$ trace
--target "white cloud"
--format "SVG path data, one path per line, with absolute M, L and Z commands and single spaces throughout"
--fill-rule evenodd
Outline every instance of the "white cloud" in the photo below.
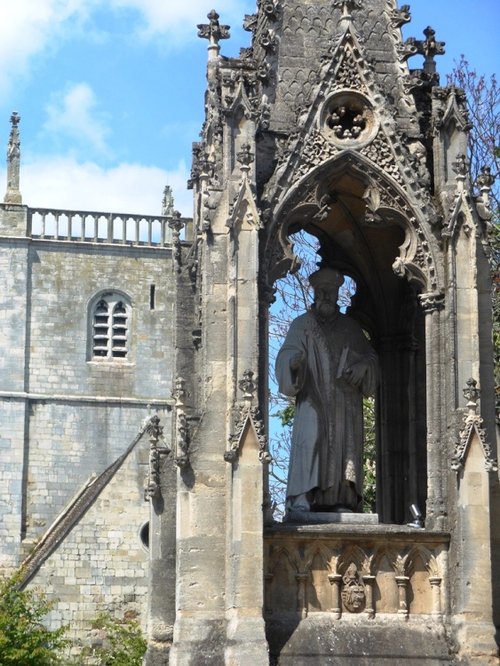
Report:
M 139 21 L 143 18 L 143 35 L 148 36 L 158 33 L 168 35 L 167 43 L 183 43 L 188 35 L 193 35 L 197 23 L 206 22 L 206 15 L 212 4 L 206 0 L 117 0 L 0 0 L 0 104 L 19 79 L 28 73 L 31 62 L 36 55 L 49 51 L 56 52 L 61 44 L 70 38 L 75 29 L 81 29 L 85 24 L 87 29 L 98 30 L 87 22 L 92 18 L 94 10 L 135 9 L 138 13 L 138 26 L 130 26 L 133 32 L 139 32 Z M 217 0 L 222 22 L 241 22 L 246 7 L 248 11 L 248 0 Z
M 111 168 L 104 168 L 92 162 L 81 163 L 70 157 L 38 158 L 22 166 L 20 187 L 23 197 L 23 203 L 29 206 L 75 210 L 91 210 L 95 211 L 137 213 L 156 215 L 160 213 L 163 190 L 166 184 L 171 185 L 174 195 L 176 208 L 185 216 L 192 216 L 192 193 L 186 189 L 186 182 L 189 176 L 185 163 L 180 163 L 176 171 L 167 171 L 159 168 L 137 164 L 123 163 Z M 5 168 L 0 173 L 0 185 L 6 182 Z
M 179 30 L 188 31 L 188 34 L 194 34 L 195 25 L 207 22 L 207 14 L 212 8 L 216 4 L 217 10 L 221 17 L 220 22 L 224 24 L 236 20 L 241 23 L 246 8 L 248 12 L 249 0 L 218 0 L 214 4 L 209 0 L 151 0 L 111 0 L 112 7 L 137 9 L 144 17 L 147 27 L 146 34 L 171 32 L 174 40 L 178 41 L 186 36 L 184 32 L 180 35 Z
M 0 7 L 0 100 L 8 93 L 18 77 L 26 74 L 32 57 L 47 48 L 56 49 L 63 28 L 73 21 L 79 22 L 84 21 L 96 0 L 16 0 L 12 1 L 2 0 Z
M 87 156 L 90 149 L 102 154 L 108 154 L 109 150 L 106 144 L 106 136 L 109 132 L 105 117 L 98 109 L 95 95 L 91 87 L 85 83 L 72 84 L 64 93 L 58 93 L 53 97 L 53 101 L 47 105 L 46 109 L 48 117 L 43 129 L 47 131 L 53 136 L 62 135 L 73 140 L 85 147 Z

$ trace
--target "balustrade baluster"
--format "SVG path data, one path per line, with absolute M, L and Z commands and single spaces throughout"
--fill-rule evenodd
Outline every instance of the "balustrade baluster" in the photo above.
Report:
M 144 245 L 151 247 L 166 247 L 169 232 L 168 227 L 168 220 L 162 217 L 132 215 L 126 216 L 121 216 L 111 213 L 105 213 L 44 209 L 28 209 L 28 235 L 47 239 L 76 241 L 83 242 L 103 242 L 135 246 Z M 100 219 L 105 220 L 106 230 L 100 234 Z M 155 223 L 159 224 L 159 237 L 155 238 Z M 115 227 L 119 219 L 123 226 L 121 232 Z M 80 221 L 80 231 L 75 228 L 75 221 L 78 217 Z M 127 225 L 133 225 L 129 238 Z M 49 228 L 53 217 L 54 231 Z M 92 224 L 93 228 L 89 229 L 87 224 Z M 65 219 L 67 225 L 62 227 Z M 143 222 L 147 228 L 143 229 Z

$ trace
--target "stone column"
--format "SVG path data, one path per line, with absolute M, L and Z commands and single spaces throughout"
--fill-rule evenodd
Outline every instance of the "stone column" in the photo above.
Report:
M 442 580 L 441 577 L 435 576 L 430 576 L 429 581 L 431 586 L 432 594 L 432 615 L 437 619 L 441 619 L 442 615 L 441 592 L 441 584 Z
M 332 606 L 331 611 L 335 619 L 340 619 L 342 614 L 341 595 L 341 584 L 342 578 L 341 574 L 338 573 L 334 574 L 330 574 L 328 577 L 330 583 L 332 587 Z
M 407 598 L 407 589 L 409 581 L 409 577 L 407 576 L 400 575 L 396 577 L 396 581 L 398 586 L 399 598 L 399 602 L 398 615 L 405 619 L 408 619 L 409 614 Z
M 375 611 L 373 597 L 373 588 L 375 581 L 376 576 L 372 575 L 364 575 L 363 573 L 362 578 L 365 584 L 365 588 L 366 602 L 365 611 L 369 619 L 373 619 L 375 616 Z
M 427 504 L 426 527 L 433 529 L 444 529 L 444 488 L 445 478 L 443 466 L 442 416 L 441 409 L 444 392 L 442 366 L 442 346 L 441 341 L 443 333 L 441 320 L 444 307 L 444 295 L 438 292 L 434 292 L 421 295 L 420 300 L 425 316 L 426 372 L 426 386 L 427 394 L 426 398 L 427 414 Z
M 306 572 L 300 572 L 296 574 L 296 579 L 298 583 L 297 611 L 301 619 L 305 619 L 308 613 L 307 602 L 307 582 L 310 576 L 310 574 Z

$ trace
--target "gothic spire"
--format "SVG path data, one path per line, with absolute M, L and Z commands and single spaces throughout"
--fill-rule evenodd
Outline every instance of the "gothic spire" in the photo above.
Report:
M 20 142 L 18 125 L 20 121 L 20 117 L 18 113 L 14 111 L 11 116 L 10 120 L 11 124 L 11 128 L 7 152 L 7 190 L 4 199 L 4 203 L 11 204 L 22 204 L 22 197 L 19 189 L 20 173 Z

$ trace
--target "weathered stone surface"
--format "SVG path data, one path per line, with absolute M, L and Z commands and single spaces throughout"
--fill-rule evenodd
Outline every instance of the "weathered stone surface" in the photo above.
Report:
M 209 43 L 205 124 L 193 151 L 194 220 L 182 221 L 165 197 L 169 217 L 145 221 L 160 232 L 158 242 L 114 238 L 112 214 L 99 236 L 99 215 L 90 214 L 92 234 L 63 210 L 64 225 L 54 211 L 36 211 L 20 203 L 17 129 L 11 138 L 9 198 L 0 207 L 0 321 L 1 477 L 0 530 L 3 568 L 13 568 L 92 472 L 100 472 L 117 460 L 150 406 L 161 413 L 171 457 L 138 446 L 86 516 L 44 564 L 38 578 L 60 601 L 53 624 L 94 613 L 103 602 L 119 613 L 144 609 L 146 560 L 137 532 L 145 523 L 144 481 L 151 501 L 148 666 L 175 666 L 267 664 L 294 664 L 488 664 L 497 661 L 493 617 L 499 618 L 499 479 L 497 471 L 487 248 L 488 192 L 471 192 L 466 158 L 468 122 L 465 99 L 457 89 L 440 87 L 434 60 L 444 47 L 430 28 L 423 39 L 402 40 L 400 27 L 409 21 L 409 9 L 391 0 L 295 0 L 259 3 L 256 15 L 246 18 L 253 45 L 237 58 L 220 58 L 220 42 L 229 32 L 214 11 L 199 32 Z M 270 523 L 266 473 L 267 462 L 269 311 L 276 281 L 298 266 L 291 237 L 299 228 L 318 237 L 320 260 L 355 278 L 358 290 L 349 314 L 367 331 L 380 363 L 376 419 L 379 524 L 281 525 L 264 534 L 263 508 Z M 130 356 L 121 364 L 90 360 L 91 300 L 107 290 L 123 290 L 130 304 Z M 465 414 L 462 390 L 472 376 L 482 392 L 473 427 Z M 424 515 L 424 529 L 407 528 L 412 504 Z M 406 62 L 417 53 L 424 55 L 424 70 L 411 71 Z M 42 217 L 43 230 L 33 228 L 34 214 Z M 143 218 L 131 216 L 137 229 Z

